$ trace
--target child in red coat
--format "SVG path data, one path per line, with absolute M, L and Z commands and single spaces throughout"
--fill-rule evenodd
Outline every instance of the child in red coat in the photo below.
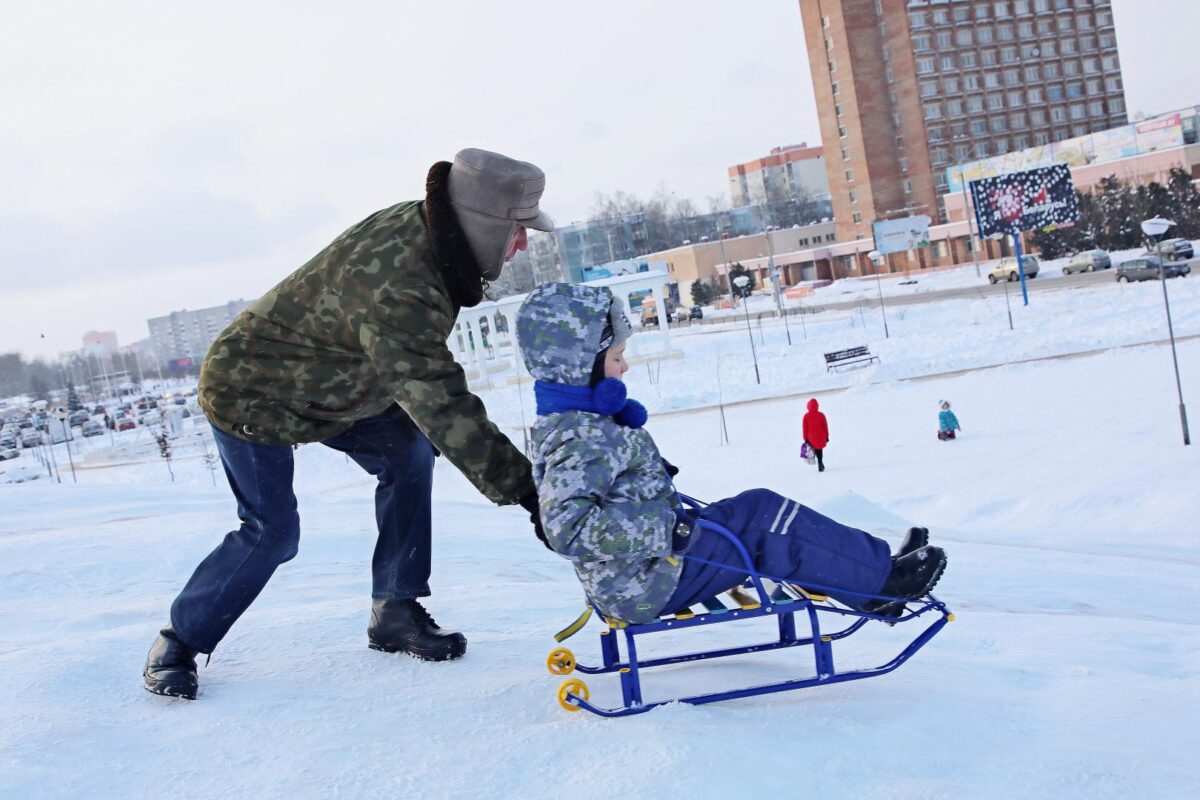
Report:
M 803 416 L 802 429 L 804 440 L 814 452 L 817 459 L 819 471 L 824 471 L 823 451 L 829 440 L 829 434 L 826 416 L 820 411 L 818 402 L 815 398 L 809 400 L 807 406 L 808 412 Z

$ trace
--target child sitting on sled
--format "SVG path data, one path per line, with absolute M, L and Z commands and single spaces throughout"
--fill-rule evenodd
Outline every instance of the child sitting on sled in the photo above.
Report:
M 904 605 L 861 597 L 855 592 L 913 600 L 931 591 L 947 564 L 944 550 L 927 544 L 928 530 L 913 527 L 895 557 L 883 540 L 844 525 L 766 489 L 753 489 L 696 510 L 682 508 L 666 464 L 644 426 L 648 414 L 642 405 L 628 398 L 621 378 L 628 368 L 623 356 L 631 326 L 608 288 L 560 283 L 539 285 L 518 311 L 516 329 L 521 355 L 535 382 L 538 419 L 532 431 L 534 477 L 538 487 L 541 520 L 551 548 L 571 561 L 590 600 L 606 616 L 638 624 L 667 613 L 676 613 L 740 585 L 746 576 L 743 558 L 728 539 L 696 524 L 698 518 L 718 523 L 733 532 L 749 550 L 757 570 L 802 585 L 837 587 L 829 595 L 849 606 L 885 616 L 900 616 Z
M 960 431 L 961 427 L 955 414 L 951 410 L 950 402 L 943 399 L 940 403 L 938 439 L 943 441 L 948 440 L 952 440 L 956 438 L 956 431 Z

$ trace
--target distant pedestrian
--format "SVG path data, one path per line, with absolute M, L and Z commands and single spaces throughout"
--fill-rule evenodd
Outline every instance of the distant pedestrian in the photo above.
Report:
M 938 439 L 943 441 L 948 440 L 952 440 L 956 438 L 956 431 L 960 431 L 961 427 L 956 416 L 951 410 L 951 404 L 943 399 L 940 403 Z
M 804 441 L 814 451 L 817 461 L 819 471 L 823 472 L 825 468 L 823 461 L 823 451 L 829 440 L 829 431 L 826 417 L 819 409 L 818 401 L 814 398 L 808 401 L 807 406 L 808 412 L 803 416 L 802 429 Z

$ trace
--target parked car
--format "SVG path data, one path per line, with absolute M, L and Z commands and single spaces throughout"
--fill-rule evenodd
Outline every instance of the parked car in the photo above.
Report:
M 14 447 L 0 447 L 0 461 L 15 459 L 20 456 L 20 451 Z
M 137 424 L 135 420 L 129 417 L 122 417 L 116 420 L 115 427 L 117 431 L 123 431 L 137 428 Z
M 104 434 L 105 430 L 103 424 L 94 420 L 89 420 L 84 422 L 81 428 L 81 434 L 85 437 L 99 436 Z
M 1152 256 L 1145 256 L 1126 261 L 1117 267 L 1115 279 L 1119 282 L 1142 281 L 1160 279 L 1159 259 Z M 1190 273 L 1190 265 L 1183 263 L 1164 261 L 1162 265 L 1162 272 L 1167 278 L 1178 277 L 1184 277 Z
M 688 315 L 689 320 L 703 319 L 703 310 L 701 306 L 697 305 L 693 305 L 689 310 Z
M 995 284 L 1002 280 L 1013 281 L 1018 281 L 1020 277 L 1016 257 L 1005 257 L 1000 260 L 997 265 L 988 272 L 989 283 Z M 1028 255 L 1022 255 L 1022 264 L 1026 278 L 1032 279 L 1038 275 L 1040 262 L 1036 256 Z
M 150 409 L 138 417 L 137 423 L 143 426 L 156 425 L 162 422 L 162 415 L 158 410 Z
M 74 426 L 80 426 L 89 420 L 90 416 L 86 410 L 78 410 L 74 412 L 71 412 L 68 418 L 69 425 Z
M 1097 271 L 1112 268 L 1112 261 L 1108 251 L 1097 249 L 1082 252 L 1072 256 L 1062 270 L 1065 275 L 1077 273 Z
M 23 430 L 21 436 L 21 444 L 23 448 L 34 447 L 39 446 L 42 442 L 42 436 L 39 431 L 31 428 Z
M 1163 241 L 1158 247 L 1148 250 L 1146 255 L 1155 256 L 1160 250 L 1165 261 L 1185 261 L 1194 258 L 1194 249 L 1190 239 L 1176 238 Z
M 15 432 L 11 430 L 6 430 L 0 433 L 0 448 L 8 448 L 15 447 L 17 443 L 17 436 Z

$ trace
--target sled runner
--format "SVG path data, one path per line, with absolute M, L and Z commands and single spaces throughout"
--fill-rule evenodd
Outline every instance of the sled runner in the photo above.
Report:
M 641 713 L 669 702 L 702 704 L 880 676 L 899 667 L 955 617 L 931 593 L 902 605 L 899 617 L 873 614 L 839 605 L 818 591 L 830 591 L 870 599 L 903 600 L 859 593 L 818 585 L 798 587 L 783 579 L 757 572 L 745 547 L 732 532 L 720 525 L 700 518 L 696 524 L 725 537 L 735 545 L 744 562 L 741 566 L 716 564 L 749 575 L 744 586 L 754 591 L 755 601 L 731 608 L 726 597 L 705 600 L 703 613 L 691 609 L 647 623 L 632 624 L 610 619 L 600 634 L 600 665 L 579 664 L 571 650 L 561 646 L 549 652 L 547 667 L 554 675 L 618 673 L 623 703 L 617 707 L 602 707 L 592 702 L 588 685 L 577 677 L 568 678 L 557 690 L 558 703 L 572 713 L 584 709 L 600 716 L 615 717 Z M 642 700 L 641 671 L 656 667 L 795 647 L 812 647 L 816 674 L 764 685 L 646 702 Z M 642 660 L 637 653 L 636 638 L 648 634 L 771 616 L 778 618 L 778 639 L 758 644 L 697 652 Z M 834 642 L 851 636 L 874 619 L 892 625 L 913 621 L 925 615 L 929 622 L 895 657 L 879 666 L 839 672 L 834 664 Z M 584 628 L 593 609 L 590 604 L 582 616 L 555 637 L 560 642 Z M 690 508 L 699 509 L 703 503 L 681 494 L 680 499 Z M 778 585 L 768 592 L 764 580 Z M 620 643 L 624 637 L 624 656 Z

